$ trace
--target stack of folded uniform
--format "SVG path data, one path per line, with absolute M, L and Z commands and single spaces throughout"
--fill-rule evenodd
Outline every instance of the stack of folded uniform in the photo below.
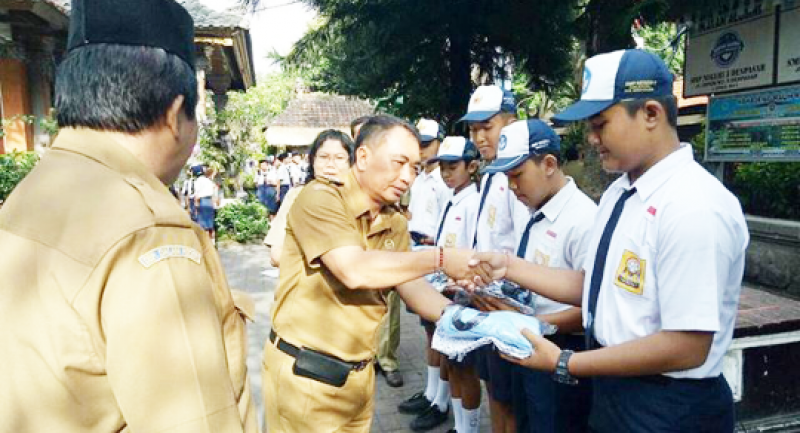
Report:
M 462 306 L 453 305 L 447 308 L 438 322 L 432 342 L 432 348 L 450 358 L 460 361 L 470 352 L 487 344 L 493 344 L 501 352 L 509 356 L 520 359 L 529 357 L 533 352 L 533 348 L 529 341 L 521 333 L 522 329 L 528 329 L 532 332 L 539 335 L 552 335 L 556 330 L 555 326 L 540 321 L 533 317 L 514 312 L 502 311 L 487 313 Z

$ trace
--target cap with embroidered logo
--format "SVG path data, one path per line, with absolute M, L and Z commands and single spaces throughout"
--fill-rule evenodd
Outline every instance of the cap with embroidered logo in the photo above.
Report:
M 503 128 L 501 132 L 497 157 L 493 162 L 482 170 L 485 173 L 505 172 L 516 168 L 531 156 L 560 152 L 560 139 L 553 129 L 539 119 L 531 119 L 526 121 L 517 121 Z
M 458 121 L 475 122 L 482 122 L 487 120 L 501 112 L 516 113 L 516 100 L 512 92 L 503 89 L 498 86 L 479 86 L 473 93 L 469 101 L 467 113 Z
M 68 51 L 87 45 L 96 44 L 114 44 L 160 48 L 184 60 L 193 70 L 195 67 L 194 22 L 186 9 L 174 0 L 139 0 L 135 3 L 125 0 L 72 0 L 67 48 Z
M 439 149 L 437 156 L 431 160 L 431 162 L 440 161 L 471 161 L 479 158 L 479 154 L 476 146 L 471 140 L 458 136 L 448 136 L 443 141 Z
M 568 122 L 586 119 L 600 113 L 620 101 L 650 98 L 655 98 L 672 94 L 673 75 L 658 56 L 644 50 L 632 49 L 597 55 L 587 60 L 584 68 L 583 85 L 581 99 L 560 113 L 553 116 L 553 121 Z
M 429 142 L 436 139 L 442 140 L 445 136 L 443 127 L 439 123 L 434 120 L 423 118 L 418 121 L 416 126 L 420 134 L 421 140 L 423 142 Z

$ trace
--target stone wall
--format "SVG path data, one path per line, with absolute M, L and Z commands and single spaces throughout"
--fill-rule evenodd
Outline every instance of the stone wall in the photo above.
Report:
M 747 216 L 747 221 L 751 236 L 750 244 L 746 256 L 745 281 L 759 285 L 800 298 L 800 222 L 751 216 Z

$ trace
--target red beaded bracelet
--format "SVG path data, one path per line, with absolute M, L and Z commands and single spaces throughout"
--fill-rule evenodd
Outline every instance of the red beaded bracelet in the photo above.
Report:
M 439 271 L 443 271 L 444 267 L 444 255 L 443 251 L 444 251 L 443 247 L 440 246 L 439 249 L 439 265 L 438 269 Z

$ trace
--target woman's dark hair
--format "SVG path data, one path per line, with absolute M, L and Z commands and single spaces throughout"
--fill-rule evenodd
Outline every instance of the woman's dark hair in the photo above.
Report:
M 309 158 L 308 173 L 306 178 L 306 182 L 313 180 L 315 176 L 314 169 L 314 164 L 318 150 L 327 140 L 334 140 L 340 142 L 348 154 L 348 164 L 352 165 L 354 161 L 354 144 L 351 138 L 346 134 L 334 129 L 329 129 L 320 133 L 315 139 L 308 151 Z
M 183 111 L 189 120 L 195 119 L 198 91 L 197 80 L 194 70 L 182 59 L 159 48 L 110 44 L 91 44 L 72 50 L 58 68 L 55 87 L 55 103 L 58 125 L 62 127 L 84 127 L 92 129 L 130 133 L 138 133 L 163 121 L 170 106 L 179 95 L 184 96 Z

